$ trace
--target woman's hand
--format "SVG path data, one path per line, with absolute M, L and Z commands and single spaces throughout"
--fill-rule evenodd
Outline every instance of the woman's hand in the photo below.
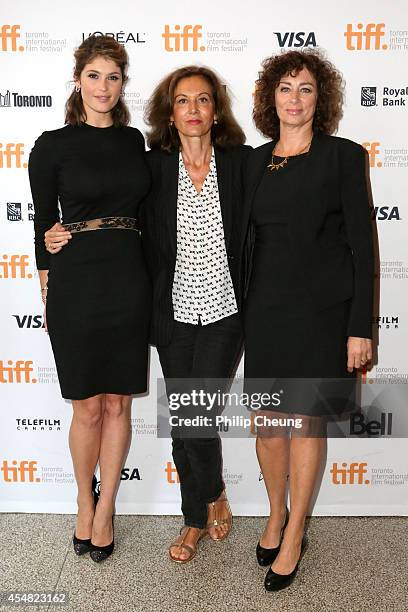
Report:
M 71 233 L 65 230 L 63 226 L 59 222 L 54 224 L 52 228 L 45 232 L 44 236 L 44 240 L 46 249 L 49 253 L 54 254 L 58 253 L 68 242 L 72 237 Z
M 347 355 L 348 353 L 347 368 L 348 372 L 352 372 L 354 368 L 358 369 L 365 366 L 365 365 L 372 360 L 372 343 L 371 339 L 356 337 L 349 337 L 347 343 Z

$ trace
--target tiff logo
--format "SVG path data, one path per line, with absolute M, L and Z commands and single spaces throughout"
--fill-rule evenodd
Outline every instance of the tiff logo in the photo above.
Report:
M 7 143 L 5 146 L 5 150 L 3 150 L 3 145 L 4 144 L 0 143 L 0 169 L 5 168 L 13 168 L 11 167 L 20 168 L 27 168 L 28 164 L 26 162 L 22 162 L 22 158 L 24 154 L 24 143 Z
M 29 255 L 22 255 L 14 254 L 10 256 L 6 254 L 2 256 L 3 261 L 0 262 L 0 279 L 6 279 L 10 278 L 14 279 L 19 278 L 26 278 L 30 279 L 34 276 L 30 273 L 26 274 L 26 270 L 29 265 Z
M 377 167 L 382 167 L 382 161 L 380 161 L 376 162 L 376 158 L 380 153 L 379 145 L 380 147 L 380 142 L 366 142 L 362 143 L 362 145 L 367 151 L 368 152 L 370 167 L 372 168 L 376 166 Z
M 364 30 L 364 25 L 361 23 L 357 23 L 357 30 L 353 30 L 353 24 L 347 24 L 347 28 L 344 34 L 346 41 L 346 48 L 353 51 L 356 50 L 375 50 L 386 50 L 389 46 L 385 43 L 381 45 L 381 41 L 385 34 L 384 29 L 386 24 L 382 23 L 378 24 L 372 23 L 367 24 Z M 372 47 L 372 43 L 374 40 L 374 47 Z M 363 48 L 363 39 L 365 43 Z
M 360 485 L 365 484 L 367 485 L 371 483 L 368 479 L 364 480 L 364 476 L 367 472 L 367 463 L 361 463 L 353 462 L 347 467 L 348 463 L 343 462 L 342 467 L 338 467 L 338 463 L 333 463 L 330 472 L 332 475 L 332 483 L 335 485 L 352 485 L 356 484 Z
M 3 481 L 9 483 L 14 482 L 41 482 L 40 478 L 36 477 L 37 469 L 37 461 L 28 461 L 24 460 L 19 462 L 15 460 L 11 461 L 3 460 L 0 470 L 3 474 Z
M 30 376 L 33 371 L 33 362 L 20 360 L 16 361 L 14 366 L 12 360 L 8 360 L 6 366 L 1 359 L 0 362 L 0 383 L 32 383 L 34 384 L 38 381 Z
M 1 49 L 3 51 L 10 51 L 10 50 L 14 52 L 19 51 L 19 52 L 24 51 L 24 46 L 19 46 L 17 49 L 17 41 L 20 36 L 19 29 L 20 31 L 20 25 L 2 25 L 0 29 L 0 33 Z
M 199 39 L 203 37 L 201 32 L 203 26 L 199 25 L 185 25 L 182 30 L 180 25 L 175 25 L 173 33 L 170 30 L 170 26 L 165 24 L 165 30 L 161 37 L 164 38 L 165 50 L 169 52 L 189 51 L 205 51 L 205 46 L 199 46 Z M 190 45 L 190 41 L 192 41 L 192 45 Z M 182 48 L 180 47 L 182 42 Z
M 173 466 L 172 462 L 168 461 L 166 465 L 165 471 L 167 475 L 167 482 L 170 484 L 176 484 L 180 482 L 176 468 L 174 467 Z

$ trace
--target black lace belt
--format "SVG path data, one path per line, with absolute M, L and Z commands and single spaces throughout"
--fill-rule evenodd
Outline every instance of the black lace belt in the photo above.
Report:
M 136 219 L 129 217 L 104 217 L 102 218 L 63 224 L 64 229 L 72 233 L 76 233 L 86 231 L 113 229 L 121 229 L 132 230 L 140 232 Z

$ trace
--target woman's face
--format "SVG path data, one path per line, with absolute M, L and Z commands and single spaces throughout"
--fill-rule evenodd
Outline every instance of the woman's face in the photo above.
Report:
M 301 127 L 308 124 L 312 125 L 317 101 L 317 84 L 314 77 L 307 68 L 303 68 L 296 76 L 286 75 L 281 79 L 275 91 L 275 101 L 276 109 L 281 125 L 296 127 Z
M 75 81 L 75 85 L 80 87 L 83 103 L 88 119 L 93 113 L 100 114 L 110 113 L 117 103 L 119 99 L 123 82 L 122 74 L 119 66 L 112 60 L 99 56 L 85 66 L 80 76 L 79 80 Z
M 207 80 L 201 76 L 192 76 L 181 79 L 177 85 L 174 94 L 173 112 L 169 120 L 173 121 L 178 132 L 186 137 L 200 137 L 209 133 L 216 118 L 215 109 L 211 86 Z

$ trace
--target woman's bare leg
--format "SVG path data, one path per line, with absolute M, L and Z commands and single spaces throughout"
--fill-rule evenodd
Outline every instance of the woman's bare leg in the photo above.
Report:
M 94 514 L 94 504 L 91 490 L 92 480 L 98 460 L 100 450 L 103 407 L 103 395 L 98 395 L 86 399 L 73 401 L 73 415 L 69 435 L 69 444 L 73 462 L 75 476 L 78 488 L 77 502 L 78 506 L 78 511 L 75 534 L 79 539 L 87 539 L 91 537 Z
M 98 546 L 105 546 L 111 543 L 113 538 L 112 519 L 116 495 L 120 479 L 121 470 L 128 452 L 131 437 L 130 416 L 131 397 L 122 395 L 106 394 L 104 400 L 104 408 L 99 459 L 101 484 L 99 501 L 96 508 L 92 531 L 92 543 Z

